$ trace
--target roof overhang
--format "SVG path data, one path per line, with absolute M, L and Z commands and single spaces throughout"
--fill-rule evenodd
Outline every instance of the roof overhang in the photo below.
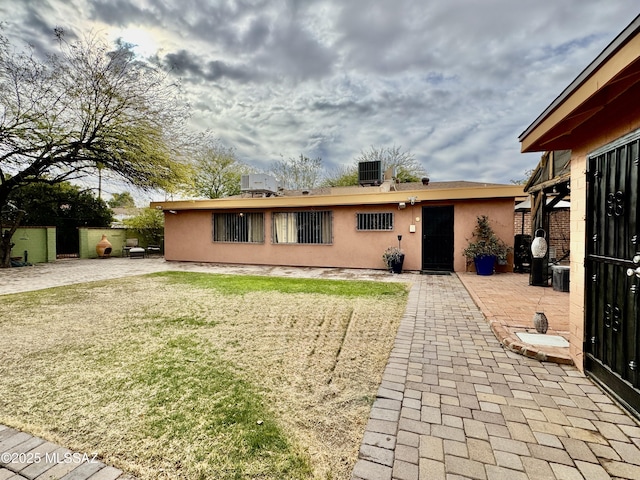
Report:
M 541 114 L 519 137 L 522 152 L 571 149 L 576 135 L 587 136 L 600 126 L 600 119 L 628 109 L 630 104 L 637 105 L 637 100 L 640 90 L 640 15 L 609 44 L 605 49 Z
M 220 210 L 243 209 L 266 209 L 345 206 L 356 205 L 379 205 L 414 201 L 415 203 L 452 201 L 482 199 L 517 198 L 525 195 L 522 185 L 506 185 L 502 186 L 478 187 L 472 188 L 430 189 L 384 192 L 334 195 L 282 196 L 251 198 L 244 198 L 234 197 L 211 200 L 190 200 L 155 202 L 151 202 L 150 206 L 162 211 L 175 210 Z

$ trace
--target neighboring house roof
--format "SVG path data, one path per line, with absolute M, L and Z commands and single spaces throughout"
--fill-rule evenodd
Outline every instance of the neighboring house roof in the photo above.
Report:
M 497 187 L 504 187 L 505 184 L 465 181 L 444 181 L 442 182 L 431 182 L 424 186 L 421 182 L 403 183 L 396 184 L 397 190 L 413 190 L 425 188 L 432 189 L 441 189 L 464 188 L 474 188 Z
M 282 190 L 280 195 L 287 196 L 320 195 L 329 195 L 341 193 L 364 193 L 366 188 L 380 188 L 380 191 L 407 191 L 429 189 L 459 188 L 492 187 L 505 186 L 504 184 L 464 181 L 445 181 L 441 182 L 432 182 L 425 184 L 421 182 L 411 182 L 390 184 L 390 182 L 385 182 L 383 187 L 379 186 L 375 187 L 350 186 L 342 187 L 322 187 L 306 190 Z M 236 196 L 244 198 L 253 196 L 249 194 Z
M 421 183 L 396 184 L 397 190 L 390 186 L 384 184 L 378 187 L 347 187 L 311 190 L 306 194 L 301 191 L 267 197 L 233 197 L 211 200 L 192 200 L 157 202 L 152 202 L 150 207 L 164 210 L 210 210 L 233 209 L 257 209 L 303 207 L 326 207 L 344 205 L 370 205 L 408 202 L 442 201 L 470 199 L 512 198 L 524 196 L 523 185 L 510 185 L 475 182 L 432 182 L 425 186 Z
M 640 83 L 640 14 L 603 51 L 536 119 L 519 137 L 522 152 L 568 149 L 572 147 L 572 135 L 579 130 L 584 135 L 600 127 L 594 117 L 613 112 L 623 111 L 628 104 L 627 98 L 637 96 Z

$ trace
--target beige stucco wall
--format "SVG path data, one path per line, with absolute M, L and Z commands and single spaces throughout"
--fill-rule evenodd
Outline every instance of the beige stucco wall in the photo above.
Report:
M 586 166 L 586 153 L 577 151 L 572 153 L 571 166 L 571 206 L 570 269 L 570 291 L 569 332 L 570 352 L 575 364 L 580 370 L 584 370 L 583 346 L 585 325 L 584 306 L 584 280 L 585 274 L 584 261 L 586 254 L 585 246 L 586 224 L 586 178 L 585 174 Z
M 265 244 L 220 243 L 212 241 L 212 210 L 181 210 L 174 213 L 165 212 L 165 259 L 172 261 L 197 261 L 219 263 L 358 268 L 385 268 L 382 258 L 383 251 L 389 246 L 398 246 L 397 235 L 402 234 L 401 246 L 405 253 L 404 270 L 420 270 L 422 265 L 422 207 L 425 203 L 407 204 L 405 209 L 399 210 L 397 203 L 381 205 L 315 207 L 314 210 L 333 210 L 333 243 L 329 245 L 278 245 L 271 242 L 271 211 L 296 211 L 309 209 L 301 208 L 265 210 Z M 452 202 L 429 202 L 428 206 L 443 205 L 454 205 L 454 271 L 466 271 L 466 262 L 461 252 L 470 238 L 478 215 L 488 215 L 497 234 L 509 245 L 513 245 L 514 227 L 514 198 L 489 200 L 468 200 Z M 395 216 L 394 231 L 366 232 L 356 230 L 356 214 L 367 212 L 393 212 Z M 415 225 L 415 233 L 410 232 L 410 225 Z M 511 263 L 502 270 L 512 270 Z M 241 210 L 221 210 L 231 212 Z
M 497 236 L 503 240 L 508 245 L 513 246 L 514 238 L 514 210 L 515 202 L 502 200 L 475 200 L 477 201 L 459 203 L 455 205 L 454 248 L 454 271 L 467 271 L 467 265 L 466 259 L 461 253 L 471 239 L 476 225 L 476 220 L 479 215 L 488 215 L 492 227 Z M 508 257 L 508 266 L 497 266 L 497 271 L 513 271 L 513 257 L 511 253 Z M 473 265 L 468 268 L 473 269 Z

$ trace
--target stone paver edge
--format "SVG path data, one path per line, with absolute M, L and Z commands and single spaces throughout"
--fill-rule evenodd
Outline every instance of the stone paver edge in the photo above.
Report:
M 574 365 L 573 359 L 569 355 L 549 354 L 531 345 L 527 344 L 515 339 L 500 322 L 494 319 L 486 318 L 490 327 L 499 342 L 506 348 L 513 352 L 541 361 L 551 362 L 559 364 Z
M 375 420 L 370 417 L 365 429 L 358 458 L 352 472 L 351 480 L 391 480 L 395 455 L 396 441 L 399 429 L 399 420 L 384 422 Z M 382 380 L 376 394 L 376 400 L 384 399 L 398 401 L 401 405 L 405 398 L 404 393 L 409 366 L 411 340 L 415 329 L 417 313 L 417 305 L 421 281 L 411 283 L 406 309 L 400 321 L 396 338 L 387 363 L 387 368 L 391 359 L 397 360 L 405 374 L 402 392 L 396 388 L 388 388 Z M 394 441 L 386 445 L 382 445 L 377 441 L 369 441 L 370 436 L 383 436 Z M 369 452 L 364 451 L 369 447 L 378 447 Z

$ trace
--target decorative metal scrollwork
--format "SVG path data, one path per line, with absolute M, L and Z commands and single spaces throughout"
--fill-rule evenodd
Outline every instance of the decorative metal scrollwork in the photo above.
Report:
M 614 216 L 614 215 L 618 217 L 624 214 L 624 202 L 625 204 L 624 194 L 622 191 L 617 191 L 615 194 L 610 192 L 607 196 L 606 205 L 606 210 L 607 216 Z
M 607 216 L 620 216 L 624 214 L 624 206 L 625 200 L 623 191 L 618 191 L 614 193 L 610 192 L 607 196 L 606 203 L 606 210 Z
M 604 323 L 605 327 L 610 328 L 612 324 L 612 316 L 613 308 L 611 304 L 606 304 L 604 311 Z
M 622 191 L 618 191 L 615 195 L 615 201 L 614 212 L 616 216 L 621 216 L 624 214 L 624 210 L 625 198 L 624 194 Z
M 607 196 L 606 203 L 606 213 L 609 217 L 613 216 L 614 212 L 614 204 L 615 200 L 614 195 L 613 193 L 609 193 Z
M 613 314 L 612 330 L 617 333 L 620 329 L 621 323 L 622 313 L 619 307 L 614 307 Z

